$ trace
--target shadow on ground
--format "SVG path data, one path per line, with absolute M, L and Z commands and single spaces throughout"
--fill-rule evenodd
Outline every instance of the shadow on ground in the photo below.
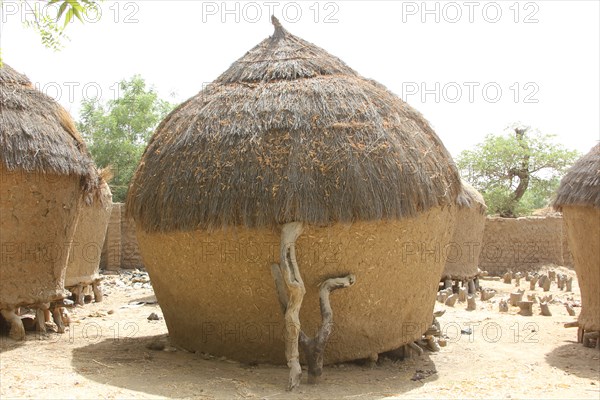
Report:
M 7 333 L 2 332 L 1 334 L 0 332 L 0 354 L 2 354 L 16 349 L 20 347 L 24 344 L 24 341 L 17 341 L 10 338 Z
M 546 359 L 549 364 L 568 373 L 576 376 L 593 380 L 600 380 L 600 351 L 594 348 L 590 348 L 584 347 L 581 343 L 573 342 L 558 347 L 545 355 Z
M 19 341 L 11 339 L 9 336 L 9 332 L 10 328 L 9 325 L 4 318 L 0 314 L 0 354 L 16 349 L 20 347 L 24 344 L 24 341 L 20 340 Z
M 170 347 L 164 335 L 115 340 L 106 339 L 73 350 L 72 364 L 76 372 L 91 380 L 104 384 L 160 396 L 181 398 L 185 397 L 206 396 L 220 398 L 246 397 L 327 398 L 379 398 L 403 393 L 421 387 L 424 383 L 438 379 L 436 373 L 420 381 L 411 381 L 417 370 L 426 371 L 436 370 L 433 361 L 427 356 L 395 363 L 386 359 L 373 368 L 352 364 L 343 364 L 325 367 L 321 382 L 316 385 L 307 385 L 305 372 L 300 390 L 290 393 L 285 391 L 288 373 L 286 366 L 258 365 L 248 365 L 228 360 L 211 358 L 205 355 L 195 354 Z
M 130 301 L 133 302 L 141 302 L 149 304 L 157 304 L 158 302 L 155 296 L 153 295 L 149 295 L 151 296 L 144 296 Z

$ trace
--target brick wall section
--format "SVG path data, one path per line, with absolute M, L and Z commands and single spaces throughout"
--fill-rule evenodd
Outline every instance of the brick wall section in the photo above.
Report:
M 572 257 L 568 249 L 566 234 L 562 217 L 549 216 L 545 217 L 500 218 L 494 217 L 487 218 L 482 241 L 483 245 L 478 266 L 483 270 L 493 275 L 500 275 L 509 270 L 516 272 L 533 270 L 542 265 L 552 264 L 568 266 L 572 265 Z
M 144 267 L 138 244 L 135 231 L 135 224 L 133 220 L 125 217 L 125 209 L 124 205 L 121 209 L 121 251 L 122 259 L 121 268 L 131 269 Z
M 102 251 L 100 264 L 100 268 L 113 271 L 121 269 L 121 248 L 122 244 L 121 231 L 121 211 L 122 203 L 113 203 L 112 209 L 108 224 L 106 237 Z
M 479 263 L 479 268 L 493 275 L 500 275 L 508 270 L 524 272 L 535 269 L 542 265 L 553 264 L 567 266 L 572 266 L 572 256 L 568 248 L 565 229 L 562 217 L 558 216 L 547 216 L 545 217 L 525 217 L 514 219 L 487 217 L 485 226 Z M 115 203 L 112 211 L 102 256 L 101 268 L 111 270 L 122 268 L 139 268 L 144 266 L 139 250 L 133 221 L 126 219 L 124 215 L 124 206 L 120 203 Z
M 118 270 L 122 268 L 126 269 L 143 268 L 143 264 L 138 245 L 135 233 L 135 227 L 133 221 L 125 218 L 125 208 L 123 203 L 113 203 L 113 207 L 110 216 L 106 239 L 102 251 L 100 268 L 107 270 Z

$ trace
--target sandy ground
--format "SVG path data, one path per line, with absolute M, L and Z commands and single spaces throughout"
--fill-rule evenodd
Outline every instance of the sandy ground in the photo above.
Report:
M 327 366 L 319 385 L 303 384 L 297 392 L 286 392 L 287 370 L 286 366 L 248 365 L 203 354 L 194 354 L 169 346 L 164 320 L 152 321 L 146 318 L 153 312 L 162 318 L 162 312 L 155 300 L 151 286 L 142 282 L 133 283 L 131 273 L 118 276 L 106 276 L 103 286 L 106 300 L 73 309 L 71 315 L 74 321 L 66 334 L 29 332 L 25 342 L 15 342 L 4 334 L 0 338 L 0 398 L 232 398 L 294 399 L 323 398 L 366 399 L 391 397 L 400 398 L 600 398 L 600 351 L 576 344 L 576 328 L 566 329 L 562 324 L 576 319 L 567 315 L 563 302 L 579 302 L 578 284 L 573 284 L 574 293 L 560 292 L 553 283 L 554 302 L 550 307 L 553 317 L 539 316 L 539 307 L 534 304 L 534 316 L 526 317 L 517 314 L 518 308 L 512 306 L 507 314 L 498 312 L 498 300 L 507 297 L 515 286 L 484 279 L 481 286 L 497 289 L 498 295 L 486 302 L 478 302 L 478 310 L 469 312 L 461 302 L 452 308 L 436 303 L 436 309 L 447 309 L 439 320 L 443 331 L 448 337 L 448 345 L 436 353 L 426 352 L 421 357 L 402 361 L 393 361 L 382 357 L 374 367 L 352 363 Z M 412 380 L 418 370 L 424 379 Z M 558 267 L 560 271 L 574 275 L 573 271 Z M 521 288 L 530 289 L 523 278 Z M 541 296 L 542 288 L 535 291 Z

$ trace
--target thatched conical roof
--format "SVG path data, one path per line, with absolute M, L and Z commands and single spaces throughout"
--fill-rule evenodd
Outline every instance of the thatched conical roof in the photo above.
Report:
M 248 52 L 204 90 L 182 104 L 163 120 L 149 143 L 131 185 L 127 202 L 128 212 L 145 231 L 163 231 L 209 229 L 232 226 L 262 227 L 297 221 L 320 225 L 361 220 L 397 219 L 412 216 L 436 206 L 454 203 L 460 189 L 460 180 L 450 155 L 423 116 L 377 82 L 363 78 L 341 61 L 324 50 L 289 33 L 274 19 L 275 33 Z
M 35 89 L 27 77 L 4 63 L 0 70 L 0 161 L 8 171 L 47 173 L 62 175 L 77 175 L 82 177 L 82 185 L 86 192 L 90 193 L 97 188 L 99 180 L 94 164 L 80 135 L 67 111 L 58 104 L 55 100 Z
M 560 211 L 563 206 L 590 206 L 600 208 L 600 144 L 597 144 L 591 151 L 577 161 L 567 172 L 561 181 L 553 206 L 556 209 Z

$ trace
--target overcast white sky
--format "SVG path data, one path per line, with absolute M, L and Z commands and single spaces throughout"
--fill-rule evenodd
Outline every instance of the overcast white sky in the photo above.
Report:
M 289 31 L 327 50 L 364 76 L 379 81 L 425 115 L 453 155 L 480 142 L 487 133 L 499 133 L 516 120 L 557 136 L 559 142 L 585 153 L 600 140 L 600 3 L 596 1 L 319 1 L 138 1 L 102 2 L 102 19 L 83 25 L 77 21 L 66 30 L 71 39 L 60 53 L 45 49 L 35 32 L 24 28 L 22 22 L 32 18 L 22 1 L 0 0 L 2 7 L 0 18 L 0 44 L 4 61 L 25 74 L 42 90 L 54 97 L 77 117 L 81 98 L 99 93 L 105 101 L 115 96 L 115 82 L 139 73 L 165 97 L 175 93 L 171 101 L 180 102 L 195 94 L 246 52 L 272 33 L 270 13 L 274 13 Z M 57 9 L 43 9 L 52 16 Z

